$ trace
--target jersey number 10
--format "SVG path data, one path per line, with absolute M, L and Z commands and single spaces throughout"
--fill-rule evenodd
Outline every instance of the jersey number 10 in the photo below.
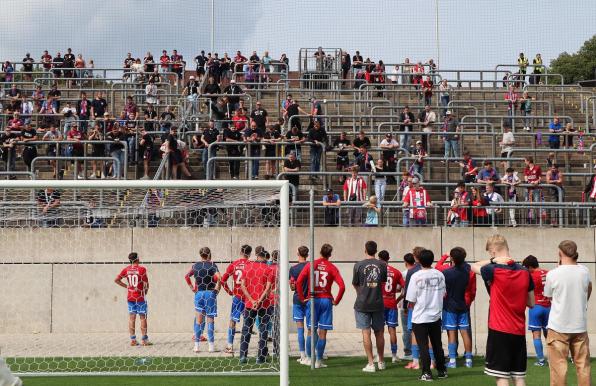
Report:
M 130 287 L 137 288 L 139 283 L 139 279 L 137 274 L 131 274 L 127 275 L 128 282 Z

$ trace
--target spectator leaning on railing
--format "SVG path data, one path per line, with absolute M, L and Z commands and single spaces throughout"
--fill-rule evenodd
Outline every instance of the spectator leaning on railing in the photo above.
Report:
M 340 196 L 331 189 L 327 189 L 326 193 L 323 197 L 322 204 L 324 209 L 325 226 L 337 226 L 339 223 L 339 210 L 341 203 Z

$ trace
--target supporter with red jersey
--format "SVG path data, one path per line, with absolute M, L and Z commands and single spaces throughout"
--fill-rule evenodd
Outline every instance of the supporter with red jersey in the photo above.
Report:
M 537 257 L 530 255 L 523 260 L 522 265 L 528 269 L 534 284 L 535 306 L 528 311 L 528 329 L 532 332 L 534 348 L 536 353 L 537 361 L 535 365 L 541 367 L 545 365 L 543 346 L 541 338 L 541 331 L 547 338 L 547 328 L 551 305 L 550 299 L 544 296 L 543 291 L 548 271 L 544 269 L 539 268 L 539 263 Z
M 339 304 L 345 292 L 345 285 L 342 277 L 337 267 L 329 261 L 332 255 L 333 247 L 329 244 L 323 244 L 320 251 L 320 258 L 315 260 L 313 266 L 314 274 L 313 293 L 309 295 L 306 310 L 306 316 L 308 332 L 306 347 L 310 347 L 311 343 L 310 327 L 311 325 L 311 306 L 310 301 L 314 302 L 314 318 L 315 328 L 318 328 L 318 340 L 316 344 L 316 357 L 315 367 L 319 368 L 327 366 L 322 363 L 326 342 L 327 331 L 333 329 L 333 306 Z M 310 288 L 310 263 L 307 263 L 298 277 L 296 288 Z M 335 298 L 332 295 L 331 290 L 334 283 L 338 284 L 339 290 Z M 310 351 L 306 350 L 308 359 L 303 364 L 311 365 Z M 300 301 L 305 302 L 304 295 L 300 290 L 297 294 Z
M 527 351 L 525 337 L 525 308 L 534 306 L 534 285 L 528 271 L 520 265 L 514 262 L 511 257 L 506 239 L 501 235 L 493 235 L 487 240 L 486 249 L 490 256 L 489 260 L 480 261 L 472 265 L 472 271 L 482 276 L 490 296 L 486 357 L 485 374 L 496 378 L 496 385 L 507 385 L 512 377 L 516 386 L 525 386 L 525 379 L 527 364 Z
M 419 179 L 415 176 L 412 181 L 413 182 L 413 186 L 403 198 L 403 208 L 411 208 L 409 211 L 411 222 L 412 222 L 417 226 L 425 225 L 427 222 L 427 208 L 432 206 L 432 202 L 425 188 L 421 187 Z
M 268 328 L 272 314 L 272 307 L 269 295 L 275 280 L 272 269 L 266 264 L 270 256 L 267 251 L 262 251 L 257 256 L 256 261 L 248 262 L 245 266 L 240 284 L 246 307 L 244 311 L 244 321 L 242 329 L 242 340 L 240 346 L 240 364 L 246 364 L 248 361 L 247 355 L 251 336 L 251 332 L 257 318 L 260 317 L 258 351 L 256 364 L 263 364 L 268 354 L 267 344 L 268 334 Z
M 476 163 L 472 158 L 469 151 L 465 151 L 463 154 L 463 161 L 459 163 L 462 169 L 462 176 L 465 183 L 471 183 L 475 182 L 479 171 L 479 168 Z
M 458 191 L 460 195 L 458 208 L 457 209 L 457 213 L 460 219 L 459 226 L 464 227 L 468 227 L 470 222 L 470 216 L 471 196 L 469 192 L 467 191 L 466 186 L 464 181 L 458 182 L 456 190 Z
M 540 202 L 541 194 L 541 190 L 539 186 L 541 182 L 542 176 L 542 172 L 540 166 L 536 165 L 532 156 L 527 156 L 524 160 L 526 166 L 524 170 L 524 182 L 533 186 L 527 188 L 527 200 L 531 202 Z
M 252 252 L 252 247 L 249 245 L 242 245 L 240 252 L 240 258 L 232 262 L 227 268 L 221 279 L 222 286 L 227 293 L 233 297 L 232 305 L 230 315 L 230 321 L 228 331 L 228 338 L 225 353 L 233 354 L 233 342 L 236 331 L 236 323 L 238 323 L 245 308 L 244 295 L 241 286 L 244 271 L 249 261 L 250 256 Z M 231 276 L 233 280 L 233 287 L 231 290 L 227 282 Z
M 387 263 L 387 279 L 382 288 L 385 323 L 387 326 L 390 337 L 390 343 L 392 355 L 392 363 L 397 363 L 399 359 L 397 355 L 398 346 L 397 342 L 396 329 L 398 325 L 398 312 L 397 305 L 403 297 L 402 291 L 405 286 L 405 282 L 402 273 L 397 269 L 388 264 L 390 257 L 388 251 L 383 250 L 378 253 L 378 259 Z
M 137 252 L 133 252 L 128 255 L 130 265 L 124 268 L 115 279 L 115 283 L 120 286 L 127 289 L 127 295 L 129 318 L 129 330 L 131 342 L 130 346 L 137 346 L 137 342 L 135 332 L 136 315 L 139 315 L 141 326 L 142 337 L 141 344 L 145 346 L 151 345 L 148 338 L 147 331 L 147 304 L 145 297 L 149 289 L 149 283 L 146 268 L 139 264 L 139 258 Z M 123 277 L 127 279 L 127 285 L 122 281 Z

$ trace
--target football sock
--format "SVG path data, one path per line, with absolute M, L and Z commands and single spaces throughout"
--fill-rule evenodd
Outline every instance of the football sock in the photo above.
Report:
M 148 341 L 148 335 L 143 335 L 142 338 L 143 341 Z
M 300 353 L 304 353 L 305 351 L 305 346 L 304 329 L 303 327 L 299 327 L 297 328 L 298 344 Z
M 448 352 L 450 360 L 456 361 L 455 360 L 457 356 L 457 344 L 455 343 L 448 343 Z
M 307 357 L 311 358 L 311 337 L 309 334 L 306 339 L 306 346 L 305 350 Z
M 196 317 L 193 324 L 193 329 L 195 338 L 195 342 L 199 342 L 200 340 L 200 328 L 196 321 Z
M 234 339 L 235 332 L 235 328 L 228 328 L 228 338 L 227 342 L 229 346 L 232 346 Z
M 214 323 L 213 321 L 207 323 L 207 331 L 208 341 L 209 343 L 213 343 L 214 341 Z
M 466 360 L 470 360 L 470 361 L 472 360 L 473 356 L 472 352 L 464 352 L 464 356 Z
M 544 358 L 543 346 L 541 338 L 533 339 L 534 349 L 535 347 L 536 355 L 538 360 L 543 360 Z
M 204 330 L 205 324 L 204 322 L 199 324 L 197 322 L 198 327 L 197 332 L 195 339 L 196 341 L 200 341 L 200 337 L 202 336 Z
M 398 345 L 396 344 L 391 344 L 391 351 L 393 355 L 396 355 L 398 350 Z
M 132 340 L 136 340 L 136 335 L 131 335 L 130 338 Z
M 411 350 L 412 348 L 412 355 L 413 361 L 417 363 L 419 359 L 419 346 L 417 345 L 412 345 Z
M 317 360 L 322 360 L 326 344 L 326 339 L 319 339 L 316 346 L 317 356 Z

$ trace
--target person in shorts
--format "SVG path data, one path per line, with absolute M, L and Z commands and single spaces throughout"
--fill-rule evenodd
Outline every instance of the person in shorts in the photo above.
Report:
M 525 379 L 527 364 L 527 350 L 525 336 L 526 306 L 534 307 L 534 284 L 528 270 L 516 263 L 511 257 L 506 239 L 501 235 L 490 236 L 486 244 L 486 249 L 490 256 L 488 260 L 480 261 L 472 265 L 472 269 L 476 274 L 480 274 L 490 295 L 487 346 L 486 344 L 485 374 L 494 377 L 497 385 L 507 384 L 511 378 L 515 381 L 516 386 L 525 386 Z
M 385 322 L 384 313 L 384 306 L 382 289 L 383 283 L 387 282 L 387 267 L 386 263 L 376 259 L 377 249 L 377 243 L 373 241 L 367 241 L 365 245 L 365 256 L 363 260 L 355 264 L 353 271 L 353 276 L 352 283 L 357 292 L 356 300 L 354 306 L 355 313 L 356 327 L 362 331 L 364 349 L 368 359 L 368 364 L 361 370 L 365 372 L 376 372 L 372 348 L 371 329 L 374 331 L 378 357 L 378 370 L 385 370 L 384 355 L 384 326 Z

